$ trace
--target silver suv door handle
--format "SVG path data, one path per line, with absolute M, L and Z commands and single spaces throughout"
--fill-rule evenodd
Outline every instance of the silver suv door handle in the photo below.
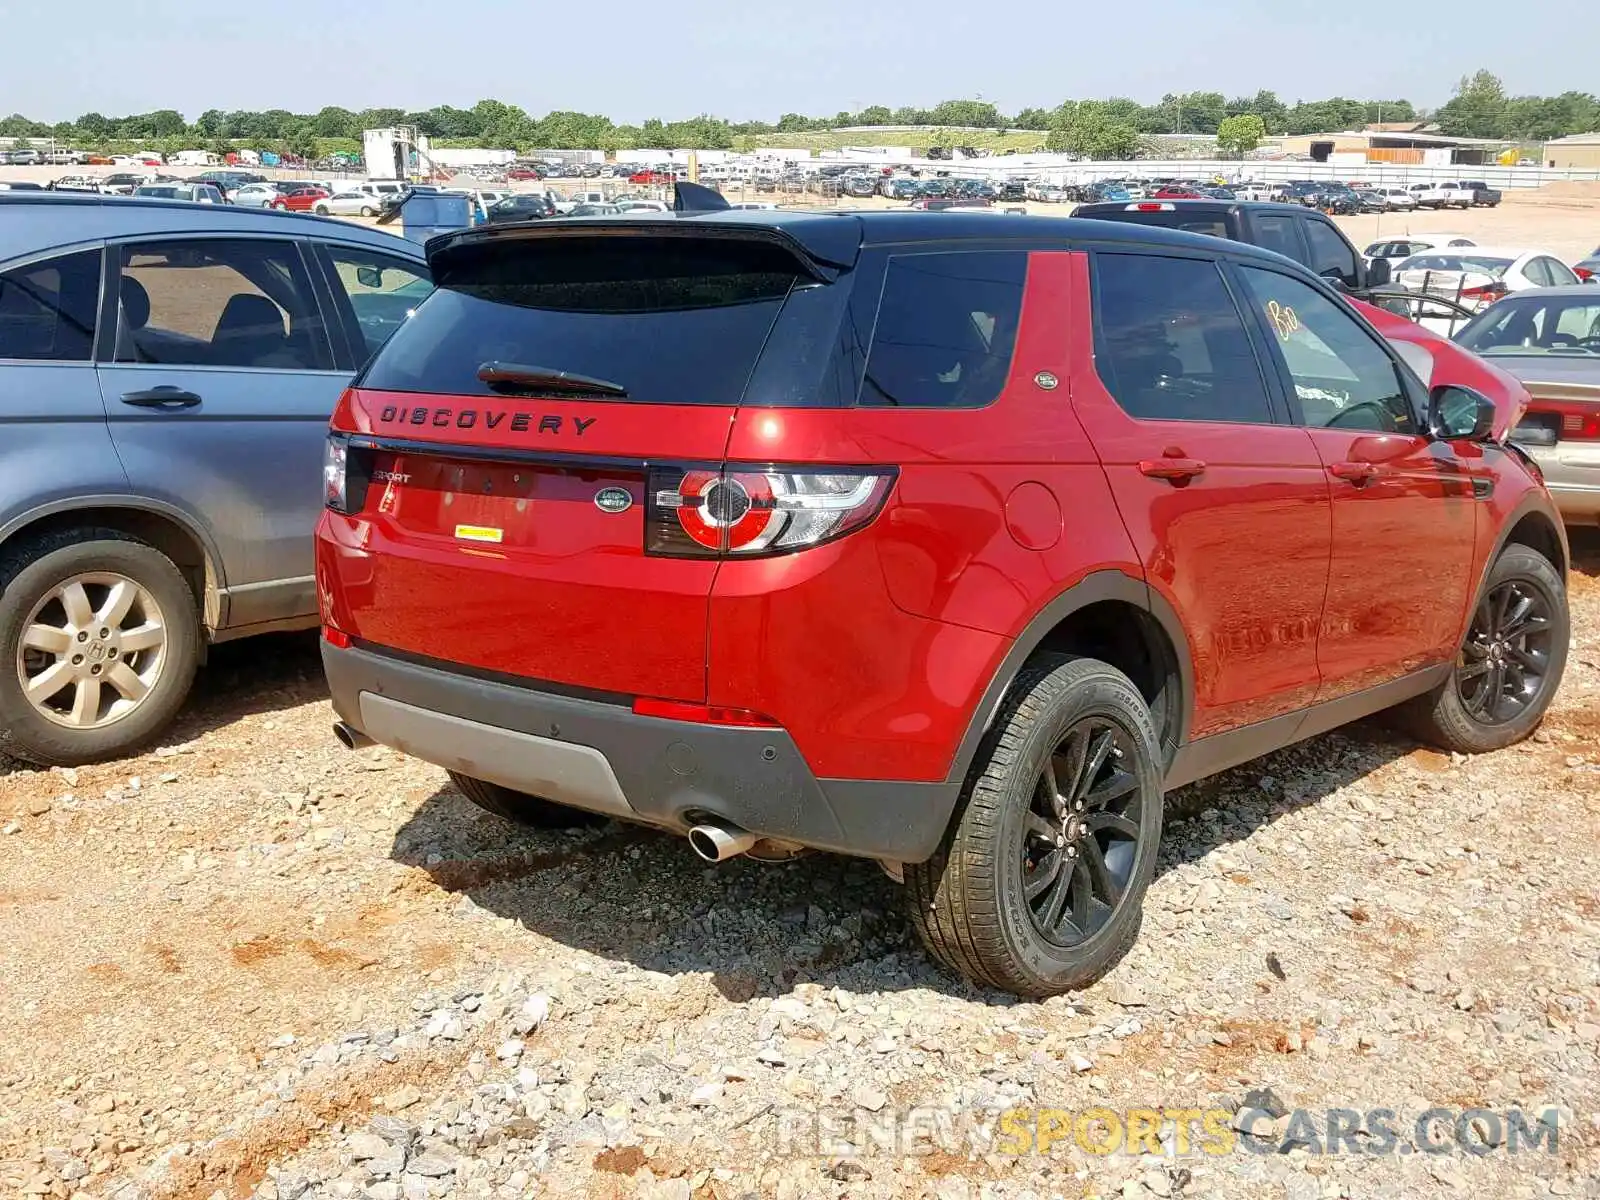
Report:
M 120 397 L 123 403 L 139 407 L 165 409 L 190 408 L 201 405 L 202 397 L 193 392 L 171 386 L 161 386 L 150 389 L 125 393 Z

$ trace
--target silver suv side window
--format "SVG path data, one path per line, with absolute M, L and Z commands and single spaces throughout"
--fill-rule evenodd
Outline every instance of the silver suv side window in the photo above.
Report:
M 91 359 L 99 300 L 102 253 L 99 249 L 81 251 L 34 263 L 0 274 L 0 359 L 43 361 L 87 362 Z
M 326 331 L 298 246 L 294 242 L 237 238 L 218 238 L 151 242 L 123 246 L 120 251 L 119 312 L 115 358 L 116 362 L 292 370 L 329 370 L 333 364 Z

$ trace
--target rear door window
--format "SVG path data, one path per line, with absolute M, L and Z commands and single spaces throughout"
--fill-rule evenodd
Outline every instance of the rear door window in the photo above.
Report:
M 102 252 L 97 249 L 78 252 L 24 266 L 0 275 L 0 359 L 87 362 L 91 357 L 99 299 Z
M 1100 253 L 1095 260 L 1095 306 L 1097 321 L 1096 371 L 1119 405 L 1132 417 L 1150 420 L 1177 420 L 1265 424 L 1274 421 L 1265 381 L 1242 317 L 1214 261 L 1140 254 Z
M 1301 222 L 1298 217 L 1292 215 L 1258 214 L 1253 219 L 1255 234 L 1255 243 L 1266 249 L 1286 256 L 1298 262 L 1304 260 L 1305 254 L 1298 229 Z
M 997 399 L 1010 371 L 1026 278 L 1028 256 L 1022 251 L 978 251 L 893 255 L 888 262 L 860 396 L 861 404 L 930 407 L 977 407 Z
M 439 394 L 489 394 L 523 386 L 480 379 L 480 368 L 492 363 L 544 380 L 561 371 L 604 383 L 606 398 L 654 403 L 736 405 L 790 292 L 814 286 L 789 251 L 761 241 L 640 236 L 530 238 L 520 242 L 461 248 L 440 271 L 435 290 L 399 328 L 368 367 L 360 384 L 372 389 Z M 526 394 L 540 393 L 544 385 L 528 384 Z
M 296 242 L 265 239 L 218 238 L 164 241 L 126 245 L 120 248 L 119 313 L 115 357 L 119 363 L 299 370 L 331 370 L 331 350 L 311 282 Z

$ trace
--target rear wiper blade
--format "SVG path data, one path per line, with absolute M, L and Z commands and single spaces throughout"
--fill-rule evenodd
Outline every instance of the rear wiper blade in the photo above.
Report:
M 595 394 L 625 397 L 629 394 L 624 386 L 615 382 L 552 368 L 495 361 L 481 363 L 477 371 L 477 378 L 492 389 L 499 391 L 542 390 Z

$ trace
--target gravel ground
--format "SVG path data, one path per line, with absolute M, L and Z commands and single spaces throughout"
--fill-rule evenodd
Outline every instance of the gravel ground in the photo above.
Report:
M 1109 978 L 1086 992 L 1036 1005 L 970 989 L 927 963 L 899 915 L 897 888 L 872 865 L 817 856 L 774 868 L 740 861 L 711 870 L 676 839 L 618 826 L 555 835 L 522 833 L 474 810 L 434 768 L 378 748 L 352 756 L 333 743 L 313 640 L 277 639 L 221 648 L 169 742 L 137 760 L 68 772 L 0 767 L 0 1012 L 0 1195 L 155 1200 L 586 1196 L 1283 1197 L 1600 1196 L 1600 539 L 1584 538 L 1571 584 L 1577 631 L 1564 691 L 1536 739 L 1495 756 L 1453 760 L 1363 724 L 1199 784 L 1202 815 L 1172 825 L 1138 945 Z M 1413 1117 L 1434 1107 L 1544 1112 L 1560 1126 L 1555 1145 L 1515 1154 L 1498 1118 L 1462 1125 L 1468 1149 L 1413 1153 Z M 1165 1111 L 1112 1155 L 1105 1123 L 1040 1148 L 1015 1135 L 1090 1109 Z M 1326 1110 L 1394 1110 L 1395 1140 L 1378 1125 Z M 1208 1137 L 1190 1123 L 1186 1108 L 1221 1112 Z

